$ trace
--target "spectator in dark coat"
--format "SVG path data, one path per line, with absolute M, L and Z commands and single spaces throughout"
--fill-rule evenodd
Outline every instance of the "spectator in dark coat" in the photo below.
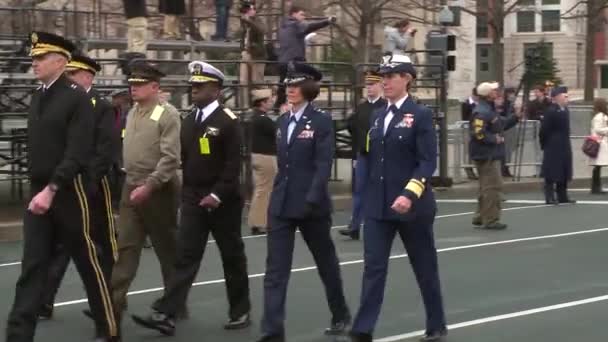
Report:
M 543 113 L 548 109 L 551 104 L 551 99 L 547 98 L 544 86 L 540 85 L 534 88 L 534 93 L 535 99 L 529 103 L 527 113 L 527 120 L 542 120 Z
M 305 39 L 307 35 L 323 28 L 335 22 L 335 17 L 330 17 L 319 21 L 305 22 L 305 11 L 301 8 L 297 6 L 292 6 L 289 11 L 289 16 L 283 20 L 278 33 L 279 46 L 278 53 L 278 60 L 280 64 L 279 69 L 279 77 L 281 84 L 286 77 L 287 71 L 287 63 L 294 61 L 306 61 L 305 51 L 306 43 Z M 285 87 L 282 83 L 279 87 L 275 107 L 278 108 L 286 102 Z
M 570 137 L 570 122 L 568 106 L 568 96 L 566 87 L 557 87 L 552 90 L 551 95 L 553 99 L 553 103 L 544 114 L 540 132 L 540 141 L 543 152 L 542 175 L 545 179 L 545 198 L 547 204 L 568 203 L 575 203 L 569 199 L 567 192 L 567 184 L 572 178 L 572 151 Z

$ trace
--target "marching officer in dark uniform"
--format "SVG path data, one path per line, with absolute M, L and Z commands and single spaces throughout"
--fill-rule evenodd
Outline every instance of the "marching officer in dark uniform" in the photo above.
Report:
M 192 95 L 195 106 L 192 113 L 184 119 L 181 134 L 183 180 L 181 218 L 178 236 L 177 259 L 173 276 L 169 281 L 163 298 L 154 305 L 154 312 L 147 317 L 133 316 L 134 322 L 145 327 L 157 330 L 166 335 L 173 335 L 175 331 L 175 318 L 180 308 L 184 307 L 190 289 L 200 266 L 210 233 L 214 236 L 220 251 L 225 274 L 229 305 L 229 319 L 224 329 L 241 329 L 250 325 L 250 305 L 247 263 L 241 232 L 241 216 L 243 205 L 239 183 L 240 163 L 241 133 L 236 115 L 219 104 L 218 100 L 224 79 L 223 73 L 211 65 L 203 62 L 194 61 L 190 64 Z
M 331 116 L 318 110 L 311 103 L 319 94 L 319 82 L 323 75 L 308 64 L 290 63 L 286 80 L 288 101 L 291 106 L 291 111 L 283 114 L 277 121 L 277 151 L 278 173 L 275 179 L 269 207 L 269 224 L 266 269 L 264 281 L 264 313 L 262 321 L 262 337 L 258 342 L 285 342 L 284 322 L 285 318 L 285 302 L 292 263 L 295 233 L 298 228 L 313 256 L 323 283 L 332 315 L 331 324 L 325 333 L 333 335 L 342 333 L 350 323 L 351 317 L 344 296 L 340 268 L 334 245 L 330 235 L 331 223 L 331 202 L 328 190 L 328 183 L 331 171 L 334 152 L 334 136 Z
M 572 151 L 570 137 L 570 122 L 568 106 L 568 96 L 566 87 L 556 87 L 552 89 L 551 95 L 553 102 L 544 114 L 540 132 L 540 143 L 543 150 L 543 159 L 541 172 L 545 180 L 545 198 L 547 204 L 570 203 L 576 203 L 568 198 L 567 185 L 572 178 Z
M 67 79 L 63 74 L 75 48 L 73 44 L 62 37 L 42 32 L 31 34 L 33 65 L 34 74 L 43 84 L 33 95 L 28 117 L 28 141 L 29 171 L 32 197 L 24 216 L 24 227 L 22 273 L 17 283 L 14 303 L 8 319 L 6 342 L 33 342 L 38 314 L 46 285 L 51 259 L 57 245 L 62 244 L 68 251 L 84 283 L 97 328 L 98 336 L 96 341 L 119 341 L 110 294 L 109 283 L 103 268 L 103 252 L 94 245 L 94 220 L 87 194 L 86 169 L 90 167 L 95 133 L 92 98 L 76 84 Z
M 348 228 L 340 230 L 340 234 L 348 236 L 355 240 L 359 240 L 360 228 L 363 220 L 364 204 L 364 191 L 367 175 L 367 160 L 366 155 L 367 135 L 370 125 L 370 119 L 372 115 L 377 109 L 386 107 L 386 101 L 382 96 L 382 78 L 375 70 L 366 72 L 365 81 L 367 89 L 367 99 L 358 106 L 349 121 L 349 128 L 352 138 L 352 152 L 355 159 L 354 172 L 353 207 L 351 222 Z
M 369 173 L 366 191 L 366 220 L 364 228 L 364 246 L 365 262 L 360 307 L 352 327 L 351 336 L 352 341 L 372 341 L 372 335 L 381 310 L 391 248 L 395 234 L 399 235 L 405 247 L 421 291 L 426 312 L 426 333 L 422 341 L 439 341 L 447 334 L 447 330 L 442 300 L 433 230 L 436 207 L 434 196 L 429 182 L 436 168 L 437 146 L 432 111 L 415 103 L 408 91 L 416 76 L 416 72 L 409 58 L 403 55 L 386 55 L 379 71 L 384 76 L 384 92 L 389 105 L 376 114 L 368 134 L 369 144 Z
M 102 269 L 107 279 L 111 278 L 112 267 L 117 257 L 116 232 L 111 203 L 112 196 L 110 187 L 109 174 L 116 153 L 118 140 L 114 124 L 114 115 L 111 104 L 103 98 L 92 88 L 94 77 L 101 69 L 100 65 L 94 60 L 80 53 L 75 53 L 67 66 L 67 76 L 74 82 L 82 87 L 90 97 L 94 108 L 93 112 L 95 129 L 94 136 L 94 152 L 87 171 L 86 183 L 89 197 L 89 206 L 93 240 L 100 249 L 99 256 Z M 43 305 L 39 314 L 40 318 L 51 318 L 56 294 L 66 271 L 70 259 L 68 251 L 60 244 L 52 260 Z

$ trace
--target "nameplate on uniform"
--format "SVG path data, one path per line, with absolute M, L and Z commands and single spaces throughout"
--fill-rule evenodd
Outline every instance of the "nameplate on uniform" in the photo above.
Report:
M 413 126 L 414 120 L 414 116 L 415 115 L 407 113 L 409 114 L 405 114 L 403 118 L 395 127 L 396 128 L 410 128 Z
M 296 137 L 299 139 L 313 139 L 314 135 L 314 130 L 304 130 Z
M 201 137 L 199 140 L 200 155 L 207 155 L 211 154 L 209 140 L 207 137 Z
M 209 126 L 210 127 L 207 127 L 205 131 L 205 135 L 210 136 L 219 136 L 220 130 L 221 129 L 217 128 Z
M 97 99 L 93 98 L 91 100 L 93 107 L 97 106 L 96 105 L 96 100 Z
M 164 112 L 164 107 L 157 105 L 154 109 L 150 117 L 151 120 L 155 121 L 159 121 L 159 120 Z

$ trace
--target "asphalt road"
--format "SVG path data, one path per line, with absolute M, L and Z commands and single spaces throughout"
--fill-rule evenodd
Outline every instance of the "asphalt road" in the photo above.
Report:
M 591 340 L 606 340 L 605 314 L 608 310 L 608 274 L 605 270 L 608 239 L 608 197 L 592 197 L 582 192 L 572 194 L 584 204 L 556 206 L 544 206 L 538 193 L 508 195 L 502 220 L 510 226 L 507 230 L 498 232 L 473 229 L 470 222 L 475 206 L 473 198 L 451 198 L 440 201 L 435 230 L 447 316 L 450 324 L 449 342 L 539 341 L 544 342 Z M 254 323 L 250 329 L 233 332 L 223 331 L 222 326 L 227 316 L 227 306 L 221 265 L 217 248 L 209 248 L 189 300 L 191 318 L 178 324 L 177 335 L 169 340 L 178 341 L 253 341 L 258 337 L 263 295 L 262 286 L 266 249 L 264 237 L 246 237 L 246 244 L 249 266 Z M 312 259 L 302 240 L 298 238 L 288 298 L 287 341 L 302 342 L 331 341 L 321 334 L 330 318 L 322 287 Z M 424 327 L 424 313 L 418 289 L 402 245 L 397 239 L 393 247 L 391 266 L 383 310 L 375 335 L 379 341 L 414 341 Z M 80 313 L 87 305 L 79 278 L 71 267 L 60 291 L 54 320 L 39 323 L 37 341 L 58 340 L 70 342 L 87 340 L 93 333 L 92 324 Z M 146 313 L 151 303 L 161 292 L 159 267 L 153 252 L 146 249 L 129 300 L 129 312 Z M 346 240 L 333 231 L 340 259 L 347 298 L 354 314 L 358 306 L 363 262 L 361 242 Z M 20 243 L 2 243 L 0 249 L 0 328 L 4 330 L 6 318 L 13 299 L 14 286 L 19 271 Z M 162 337 L 155 333 L 136 326 L 127 318 L 123 324 L 124 341 L 155 341 Z M 334 225 L 338 227 L 347 224 L 348 213 L 339 212 L 334 215 Z

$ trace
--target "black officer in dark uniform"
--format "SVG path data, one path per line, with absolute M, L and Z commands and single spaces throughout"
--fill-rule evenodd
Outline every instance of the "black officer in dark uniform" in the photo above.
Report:
M 269 209 L 268 252 L 264 282 L 264 316 L 262 322 L 262 336 L 259 342 L 284 342 L 285 301 L 291 269 L 296 228 L 300 231 L 316 263 L 325 291 L 332 316 L 331 325 L 324 333 L 331 335 L 341 334 L 351 322 L 351 316 L 344 296 L 340 268 L 334 245 L 330 235 L 332 206 L 328 188 L 334 153 L 334 134 L 331 116 L 315 108 L 311 103 L 319 94 L 319 85 L 322 75 L 314 67 L 301 63 L 290 63 L 286 81 L 287 88 L 287 98 L 292 108 L 278 119 L 277 140 L 277 151 L 278 173 L 275 179 Z
M 63 74 L 75 46 L 64 38 L 48 33 L 38 32 L 31 35 L 33 67 L 36 76 L 43 84 L 33 95 L 28 117 L 28 157 L 32 199 L 24 216 L 24 228 L 22 273 L 17 283 L 14 303 L 7 323 L 6 342 L 33 342 L 38 313 L 46 284 L 50 261 L 57 244 L 63 244 L 69 252 L 85 285 L 90 305 L 97 324 L 98 341 L 119 341 L 118 331 L 113 312 L 109 284 L 102 267 L 102 256 L 93 241 L 90 207 L 85 188 L 85 172 L 90 163 L 93 150 L 94 127 L 93 106 L 91 98 L 77 85 L 68 80 Z
M 70 79 L 87 91 L 92 101 L 94 108 L 93 114 L 95 127 L 94 138 L 94 152 L 87 171 L 86 183 L 89 197 L 89 208 L 91 212 L 92 234 L 93 240 L 99 248 L 99 257 L 102 268 L 107 280 L 111 278 L 112 267 L 117 256 L 116 232 L 112 209 L 109 175 L 117 149 L 118 138 L 114 123 L 114 115 L 111 104 L 92 88 L 92 83 L 95 76 L 101 69 L 100 65 L 94 60 L 80 53 L 75 53 L 67 67 L 67 74 Z M 60 244 L 51 262 L 48 282 L 45 291 L 43 305 L 39 314 L 40 318 L 48 318 L 52 316 L 55 297 L 70 260 L 68 251 Z
M 229 305 L 229 319 L 224 329 L 238 329 L 247 327 L 250 323 L 250 305 L 247 263 L 241 233 L 241 217 L 243 205 L 239 183 L 240 163 L 241 133 L 236 115 L 219 104 L 218 99 L 224 79 L 223 73 L 214 67 L 206 63 L 195 61 L 190 64 L 192 91 L 192 95 L 195 106 L 192 113 L 183 121 L 181 132 L 181 145 L 183 176 L 181 219 L 178 238 L 177 259 L 174 276 L 170 279 L 163 298 L 154 305 L 154 313 L 146 317 L 133 315 L 134 321 L 145 327 L 157 330 L 166 335 L 173 335 L 175 331 L 175 318 L 180 308 L 184 307 L 190 289 L 200 266 L 210 233 L 214 236 L 220 251 L 225 274 Z

